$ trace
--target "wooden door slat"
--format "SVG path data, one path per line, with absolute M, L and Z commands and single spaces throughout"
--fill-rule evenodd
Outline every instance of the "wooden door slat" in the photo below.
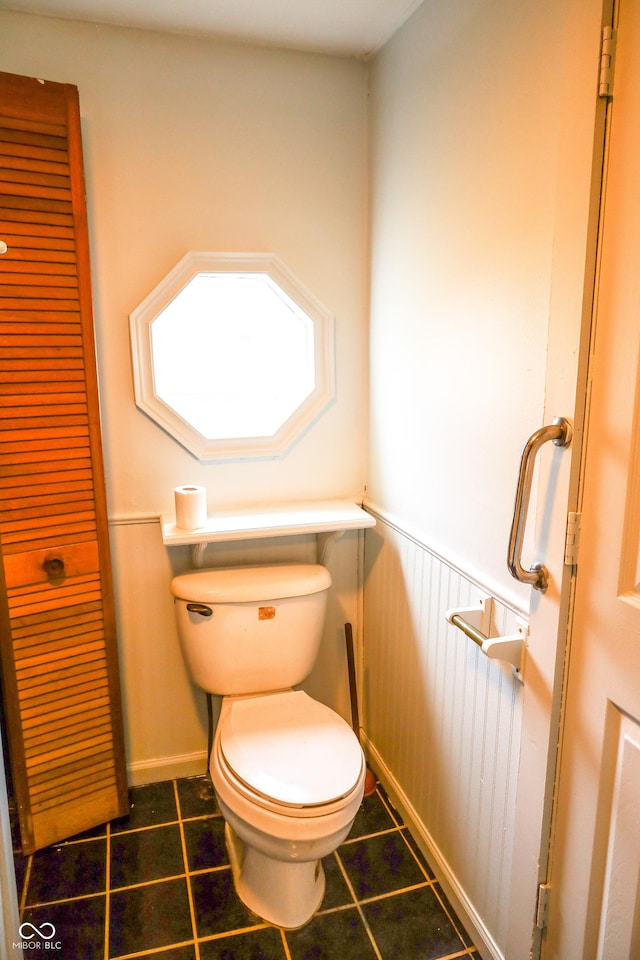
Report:
M 66 213 L 26 208 L 3 206 L 0 199 L 0 222 L 11 226 L 11 230 L 14 236 L 20 234 L 38 236 L 41 230 L 74 239 L 73 218 L 71 213 Z
M 95 691 L 84 688 L 73 697 L 67 695 L 64 699 L 64 706 L 61 701 L 55 703 L 56 716 L 62 718 L 66 716 L 81 716 L 88 706 L 109 706 L 109 698 L 107 689 L 101 696 L 96 696 Z M 52 708 L 50 704 L 44 703 L 39 699 L 35 705 L 30 708 L 23 708 L 23 721 L 25 730 L 32 726 L 47 721 L 51 713 Z
M 85 524 L 71 524 L 65 525 L 35 536 L 33 530 L 28 538 L 19 538 L 9 540 L 4 545 L 4 551 L 8 556 L 18 553 L 23 553 L 29 550 L 45 550 L 54 552 L 59 549 L 78 542 L 89 542 L 96 538 L 96 523 L 87 523 Z M 52 613 L 52 608 L 48 605 L 47 609 Z M 64 529 L 64 533 L 59 532 Z
M 24 552 L 29 549 L 42 550 L 55 550 L 61 547 L 77 542 L 94 540 L 96 536 L 96 523 L 86 525 L 86 529 L 75 529 L 71 528 L 69 532 L 62 534 L 55 530 L 49 533 L 48 537 L 41 537 L 6 543 L 3 548 L 5 554 L 10 555 Z M 53 608 L 47 608 L 52 614 Z M 38 612 L 34 610 L 29 612 Z
M 28 335 L 35 336 L 45 335 L 52 337 L 58 335 L 68 336 L 72 335 L 77 336 L 81 328 L 78 314 L 72 314 L 69 319 L 59 319 L 52 321 L 46 316 L 15 314 L 10 319 L 4 312 L 0 317 L 0 335 L 5 336 L 17 335 L 24 336 Z M 50 388 L 55 389 L 56 384 L 52 384 Z
M 12 509 L 5 510 L 0 500 L 0 525 L 7 523 L 27 522 L 33 519 L 37 521 L 45 517 L 66 516 L 72 515 L 77 517 L 79 513 L 94 512 L 94 502 L 92 492 L 89 488 L 84 494 L 84 500 L 81 494 L 74 493 L 62 502 L 55 501 L 42 504 L 20 505 Z
M 34 243 L 29 247 L 15 245 L 9 246 L 7 253 L 3 255 L 7 264 L 23 262 L 31 266 L 43 263 L 63 263 L 76 264 L 76 257 L 75 250 L 65 241 L 52 242 L 46 247 L 42 241 L 38 246 Z M 61 249 L 61 243 L 65 243 L 65 248 Z
M 48 249 L 48 241 L 64 240 L 69 244 L 73 244 L 74 235 L 72 226 L 60 224 L 25 222 L 18 220 L 11 220 L 3 219 L 3 239 L 7 236 L 13 238 L 12 245 L 8 247 L 1 261 L 2 270 L 18 269 L 15 265 L 16 259 L 13 255 L 15 249 L 36 251 L 41 248 Z M 34 213 L 34 217 L 39 215 Z
M 36 233 L 25 234 L 20 232 L 14 234 L 8 230 L 2 234 L 8 248 L 7 253 L 2 256 L 9 259 L 17 250 L 30 251 L 49 251 L 56 252 L 60 251 L 75 252 L 75 240 L 73 236 L 60 236 L 60 231 L 52 231 L 43 235 Z
M 65 447 L 63 441 L 70 440 L 69 446 L 73 446 L 73 440 L 77 438 L 80 446 L 85 445 L 89 450 L 89 428 L 86 420 L 75 416 L 66 415 L 54 405 L 44 403 L 35 409 L 41 410 L 41 415 L 38 421 L 26 419 L 24 423 L 29 425 L 28 431 L 21 429 L 17 430 L 13 429 L 14 422 L 4 423 L 0 420 L 0 450 L 10 452 L 21 440 L 36 449 L 59 446 Z M 73 404 L 72 406 L 85 406 L 82 404 Z M 80 451 L 80 455 L 84 455 L 84 451 Z
M 0 280 L 7 288 L 9 296 L 19 295 L 23 288 L 33 289 L 34 293 L 45 295 L 49 288 L 56 289 L 60 287 L 67 289 L 77 289 L 77 278 L 74 274 L 73 268 L 68 265 L 62 268 L 51 264 L 48 272 L 35 272 L 41 268 L 28 267 L 25 263 L 22 269 L 10 273 L 5 269 L 0 270 Z M 18 294 L 11 294 L 13 289 L 18 290 Z
M 4 111 L 0 117 L 0 141 L 6 139 L 12 139 L 13 134 L 19 135 L 26 143 L 38 139 L 55 140 L 60 150 L 66 151 L 68 147 L 67 127 L 63 120 L 62 114 L 55 122 L 44 117 L 25 117 L 23 112 L 16 113 L 15 108 L 17 104 L 13 100 L 9 102 L 13 109 Z
M 47 310 L 54 312 L 59 311 L 71 311 L 77 303 L 77 299 L 69 298 L 68 293 L 63 297 L 56 297 L 55 293 L 49 293 L 50 299 L 42 299 L 26 297 L 22 298 L 18 296 L 4 298 L 0 295 L 0 310 L 7 309 L 7 310 L 18 311 L 22 309 L 26 311 Z M 19 352 L 15 356 L 23 356 Z
M 26 172 L 57 176 L 60 180 L 69 183 L 70 174 L 69 165 L 64 155 L 48 148 L 35 149 L 23 144 L 6 142 L 0 142 L 0 170 L 7 171 Z
M 39 536 L 45 536 L 54 529 L 70 530 L 71 527 L 79 528 L 86 521 L 91 521 L 92 526 L 95 520 L 95 511 L 92 504 L 92 509 L 75 512 L 69 510 L 57 515 L 50 515 L 30 516 L 26 519 L 9 521 L 4 528 L 8 535 L 7 542 L 10 542 L 10 537 L 20 535 L 20 539 L 24 541 L 26 532 L 39 531 Z
M 39 663 L 45 665 L 59 661 L 67 655 L 73 656 L 75 651 L 79 650 L 89 644 L 95 645 L 95 649 L 103 650 L 105 641 L 104 632 L 99 629 L 90 632 L 85 630 L 74 634 L 65 635 L 55 642 L 49 641 L 45 643 L 35 643 L 16 649 L 16 663 L 20 668 Z M 47 710 L 47 716 L 53 716 L 51 709 Z
M 73 408 L 72 413 L 84 412 L 86 408 L 86 394 L 78 391 L 61 393 L 45 392 L 25 392 L 20 395 L 13 394 L 9 396 L 3 395 L 0 390 L 0 417 L 17 417 L 24 416 L 24 410 L 30 411 L 32 409 L 42 411 L 51 408 L 54 412 L 58 408 L 67 411 L 67 405 Z M 4 435 L 0 435 L 0 441 L 5 442 Z M 54 385 L 49 385 L 51 390 Z M 13 411 L 6 414 L 5 411 Z
M 74 375 L 81 380 L 82 361 L 76 358 L 63 358 L 56 360 L 51 358 L 43 359 L 33 359 L 29 365 L 28 358 L 7 360 L 0 359 L 0 380 L 7 382 L 13 381 L 32 382 L 45 379 L 50 382 L 53 374 L 69 379 Z
M 4 165 L 2 160 L 11 158 L 3 158 L 0 153 L 0 183 L 6 184 L 11 183 L 19 194 L 23 192 L 25 187 L 36 190 L 35 196 L 43 195 L 43 188 L 60 190 L 64 195 L 69 194 L 70 190 L 69 176 L 64 173 L 63 165 L 40 164 L 36 162 Z M 44 172 L 46 165 L 57 172 Z M 57 171 L 58 167 L 62 168 L 62 173 Z
M 76 800 L 81 800 L 88 795 L 93 795 L 97 789 L 110 788 L 115 784 L 114 763 L 103 753 L 92 756 L 90 764 L 85 761 L 84 769 L 77 769 L 63 777 L 57 774 L 54 781 L 48 778 L 39 783 L 36 775 L 30 778 L 33 785 L 34 809 L 43 813 L 62 802 L 68 804 Z
M 73 484 L 80 484 L 93 483 L 93 477 L 90 465 L 85 468 L 67 472 L 65 476 L 61 476 L 59 470 L 54 469 L 51 473 L 44 472 L 34 477 L 23 477 L 23 482 L 19 483 L 14 476 L 0 477 L 0 499 L 15 499 L 15 488 L 19 485 L 23 496 L 28 497 L 51 493 L 63 490 L 75 489 Z
M 53 616 L 43 611 L 37 611 L 29 617 L 11 621 L 14 636 L 25 636 L 29 631 L 40 628 L 46 630 L 47 624 L 63 627 L 68 623 L 102 610 L 101 602 L 92 602 L 87 604 L 80 604 L 67 611 L 62 610 Z
M 46 790 L 41 790 L 36 796 L 34 809 L 43 814 L 52 807 L 57 806 L 62 802 L 66 806 L 74 802 L 83 802 L 88 795 L 93 799 L 97 791 L 103 789 L 113 792 L 115 781 L 112 762 L 110 771 L 103 769 L 102 765 L 96 761 L 102 759 L 103 754 L 94 754 L 90 760 L 85 760 L 83 775 L 75 779 L 67 778 L 61 782 L 56 778 L 48 783 Z
M 46 275 L 50 275 L 54 277 L 72 277 L 74 284 L 78 282 L 74 262 L 64 263 L 59 260 L 51 261 L 43 260 L 39 262 L 33 257 L 27 260 L 18 260 L 8 256 L 8 249 L 1 262 L 0 276 L 5 283 L 30 283 L 33 277 L 34 282 L 44 283 Z
M 105 749 L 101 748 L 83 757 L 70 758 L 67 764 L 57 766 L 55 779 L 46 771 L 31 770 L 29 779 L 34 791 L 34 811 L 44 812 L 53 805 L 61 805 L 63 810 L 77 802 L 82 802 L 88 794 L 94 803 L 96 789 L 104 790 L 105 784 L 112 790 L 116 775 L 113 759 Z M 113 819 L 113 815 L 104 819 Z
M 105 665 L 94 665 L 91 670 L 85 665 L 82 671 L 70 674 L 39 686 L 27 687 L 18 691 L 21 709 L 27 710 L 35 704 L 40 705 L 46 701 L 51 709 L 62 698 L 66 699 L 80 693 L 87 693 L 92 697 L 103 694 L 109 689 L 107 673 Z
M 37 334 L 45 326 L 50 325 L 52 334 L 57 331 L 64 332 L 77 332 L 78 328 L 82 329 L 82 323 L 79 309 L 66 312 L 56 311 L 55 316 L 42 311 L 0 311 L 0 322 L 7 331 L 18 330 L 28 331 L 32 329 Z
M 101 619 L 92 624 L 84 624 L 75 630 L 71 629 L 60 633 L 55 639 L 48 633 L 44 635 L 40 634 L 32 636 L 14 644 L 16 663 L 37 655 L 42 651 L 49 652 L 57 651 L 63 653 L 70 648 L 75 648 L 81 642 L 101 641 L 104 645 L 105 637 Z
M 59 149 L 54 146 L 36 145 L 29 143 L 25 143 L 17 139 L 3 139 L 0 132 L 0 165 L 5 159 L 10 162 L 31 164 L 35 162 L 44 163 L 51 163 L 64 168 L 67 176 L 71 175 L 66 149 Z
M 34 421 L 41 422 L 43 418 L 64 418 L 67 424 L 73 414 L 79 423 L 87 419 L 87 404 L 82 402 L 63 404 L 56 404 L 49 401 L 45 401 L 34 406 L 27 405 L 15 407 L 6 407 L 0 410 L 0 450 L 9 451 L 2 444 L 2 429 L 6 421 L 13 424 L 21 420 L 29 429 L 29 418 Z M 27 433 L 24 439 L 31 439 Z M 45 449 L 39 445 L 37 449 Z
M 71 379 L 59 379 L 53 382 L 43 376 L 39 379 L 17 380 L 13 377 L 9 378 L 5 376 L 0 381 L 0 396 L 4 398 L 1 402 L 16 402 L 16 398 L 23 397 L 28 401 L 31 396 L 54 395 L 65 396 L 86 397 L 86 391 L 84 383 L 81 377 L 75 380 Z
M 54 711 L 48 721 L 36 726 L 30 726 L 25 729 L 25 742 L 27 753 L 35 754 L 43 748 L 48 749 L 54 742 L 57 747 L 65 748 L 82 742 L 88 724 L 96 731 L 110 729 L 109 708 L 90 706 L 83 711 L 83 717 L 71 716 L 59 718 Z
M 73 216 L 73 206 L 71 201 L 67 200 L 63 201 L 44 198 L 26 198 L 10 192 L 5 194 L 0 193 L 0 208 L 14 210 L 27 210 L 46 214 L 50 213 L 59 214 L 64 214 Z
M 49 807 L 56 806 L 63 800 L 67 803 L 83 798 L 88 793 L 94 793 L 97 787 L 111 786 L 115 782 L 113 761 L 105 757 L 98 763 L 95 756 L 88 770 L 85 763 L 85 770 L 76 770 L 63 777 L 58 773 L 54 781 L 49 778 L 44 779 L 41 783 L 34 775 L 30 779 L 34 803 L 34 809 L 44 813 Z
M 75 650 L 70 658 L 60 658 L 55 663 L 56 669 L 52 668 L 53 660 L 43 660 L 43 656 L 31 658 L 29 663 L 25 664 L 21 661 L 17 663 L 18 685 L 31 686 L 39 681 L 46 684 L 53 683 L 58 679 L 62 679 L 72 676 L 82 675 L 85 671 L 85 666 L 89 664 L 89 669 L 98 667 L 103 658 L 104 644 L 96 640 L 92 645 L 87 644 Z M 28 689 L 29 696 L 33 693 L 33 689 Z
M 7 309 L 27 309 L 56 310 L 62 305 L 55 302 L 58 300 L 70 302 L 62 309 L 72 309 L 72 304 L 78 300 L 77 286 L 59 285 L 50 284 L 41 286 L 35 285 L 32 290 L 28 285 L 3 285 L 0 291 L 0 309 L 6 304 Z
M 26 497 L 15 498 L 17 497 L 5 498 L 0 491 L 0 510 L 4 514 L 18 515 L 23 510 L 37 510 L 41 509 L 64 510 L 66 504 L 74 504 L 84 502 L 93 502 L 93 486 L 90 479 L 82 483 L 75 483 L 73 489 L 62 488 L 55 492 L 47 489 L 46 493 L 31 494 Z
M 5 355 L 12 356 L 16 350 L 21 355 L 34 353 L 35 357 L 54 355 L 62 351 L 64 355 L 80 356 L 82 348 L 82 337 L 77 334 L 66 335 L 62 334 L 52 335 L 42 332 L 35 333 L 13 334 L 0 335 L 0 347 Z M 68 288 L 63 288 L 66 296 Z M 72 348 L 70 353 L 68 348 Z
M 36 182 L 31 183 L 27 182 L 16 183 L 2 176 L 2 171 L 0 171 L 0 193 L 11 192 L 18 196 L 29 198 L 33 197 L 63 201 L 69 201 L 71 198 L 71 192 L 69 186 L 62 187 L 45 184 L 40 184 Z
M 26 756 L 26 765 L 29 772 L 38 772 L 42 773 L 46 770 L 55 770 L 59 763 L 65 760 L 73 759 L 77 762 L 90 759 L 99 750 L 108 746 L 111 739 L 111 729 L 106 730 L 98 729 L 88 737 L 85 730 L 85 737 L 83 741 L 72 746 L 76 748 L 66 746 L 55 749 L 40 751 L 34 756 Z
M 81 437 L 87 438 L 89 434 L 88 427 L 84 425 L 74 425 L 71 421 L 76 418 L 70 418 L 66 419 L 54 420 L 52 426 L 41 425 L 37 427 L 32 424 L 28 434 L 12 429 L 0 429 L 0 440 L 6 443 L 18 442 L 22 439 L 34 444 L 51 439 Z M 47 417 L 43 417 L 43 423 L 47 423 Z

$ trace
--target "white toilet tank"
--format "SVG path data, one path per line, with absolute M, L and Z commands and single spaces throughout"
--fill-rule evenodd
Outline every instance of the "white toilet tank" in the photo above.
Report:
M 170 584 L 175 601 L 178 631 L 184 656 L 194 682 L 208 692 L 223 695 L 260 693 L 291 687 L 307 677 L 316 659 L 320 643 L 331 576 L 325 567 L 315 564 L 277 564 L 197 570 L 175 577 Z

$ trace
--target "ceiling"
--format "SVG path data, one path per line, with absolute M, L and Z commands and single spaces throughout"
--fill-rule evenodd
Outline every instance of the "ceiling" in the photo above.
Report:
M 0 9 L 47 16 L 191 35 L 234 39 L 245 42 L 352 57 L 366 58 L 376 53 L 420 4 L 423 0 L 179 0 L 40 0 L 0 0 Z

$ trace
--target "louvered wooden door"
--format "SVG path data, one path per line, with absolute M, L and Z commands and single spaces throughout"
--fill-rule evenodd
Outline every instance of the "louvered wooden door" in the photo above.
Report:
M 75 87 L 0 73 L 0 238 L 8 247 L 0 257 L 0 537 L 2 556 L 0 601 L 2 686 L 10 755 L 24 851 L 29 852 L 124 813 L 128 807 L 98 403 L 78 97 Z

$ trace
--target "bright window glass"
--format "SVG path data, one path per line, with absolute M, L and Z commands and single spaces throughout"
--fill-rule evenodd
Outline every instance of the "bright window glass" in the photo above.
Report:
M 333 324 L 328 313 L 274 257 L 267 255 L 257 258 L 189 254 L 131 315 L 137 405 L 201 459 L 281 453 L 304 431 L 333 396 L 332 334 Z

